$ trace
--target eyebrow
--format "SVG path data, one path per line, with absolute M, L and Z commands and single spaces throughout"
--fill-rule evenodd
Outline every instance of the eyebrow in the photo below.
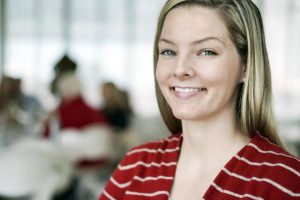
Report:
M 207 37 L 205 38 L 191 42 L 193 43 L 190 44 L 195 45 L 201 43 L 202 43 L 206 42 L 210 40 L 214 40 L 218 41 L 224 45 L 224 41 L 217 37 Z M 160 37 L 159 42 L 164 42 L 172 45 L 176 45 L 175 43 L 170 40 L 163 38 L 161 38 Z

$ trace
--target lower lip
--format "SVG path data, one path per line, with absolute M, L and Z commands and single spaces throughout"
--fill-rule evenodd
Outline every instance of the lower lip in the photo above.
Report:
M 181 92 L 173 90 L 172 90 L 176 97 L 180 99 L 189 99 L 194 97 L 200 94 L 205 92 L 207 90 L 199 91 L 185 92 Z

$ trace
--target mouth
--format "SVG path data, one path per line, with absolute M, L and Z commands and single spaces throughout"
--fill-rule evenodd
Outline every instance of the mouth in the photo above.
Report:
M 207 88 L 203 87 L 183 87 L 173 86 L 175 87 L 170 87 L 170 90 L 174 93 L 177 98 L 184 99 L 188 99 L 193 97 L 204 92 L 206 92 L 208 91 Z
M 189 87 L 171 87 L 171 91 L 172 90 L 176 92 L 189 93 L 194 92 L 198 92 L 205 91 L 208 89 L 206 88 L 202 87 L 204 88 Z

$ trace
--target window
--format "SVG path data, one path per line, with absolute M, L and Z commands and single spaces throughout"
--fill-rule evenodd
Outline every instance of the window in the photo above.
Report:
M 6 38 L 4 72 L 10 75 L 20 77 L 24 80 L 26 92 L 36 94 L 42 99 L 45 106 L 51 107 L 50 94 L 47 88 L 53 77 L 53 64 L 66 52 L 79 64 L 79 74 L 85 82 L 85 95 L 95 106 L 99 101 L 98 86 L 101 81 L 111 80 L 129 91 L 134 109 L 138 115 L 158 115 L 158 111 L 155 98 L 152 56 L 152 49 L 157 18 L 164 1 L 160 0 L 136 0 L 44 0 L 8 0 L 6 4 Z M 265 25 L 266 38 L 272 68 L 276 115 L 283 133 L 293 135 L 299 132 L 300 106 L 300 62 L 298 58 L 300 54 L 300 0 L 254 0 L 261 9 Z

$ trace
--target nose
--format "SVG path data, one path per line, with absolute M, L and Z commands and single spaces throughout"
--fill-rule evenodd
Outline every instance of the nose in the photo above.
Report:
M 175 70 L 174 71 L 173 76 L 177 78 L 185 80 L 186 79 L 188 79 L 194 76 L 195 75 L 194 66 L 192 59 L 188 56 L 178 56 L 178 57 Z

